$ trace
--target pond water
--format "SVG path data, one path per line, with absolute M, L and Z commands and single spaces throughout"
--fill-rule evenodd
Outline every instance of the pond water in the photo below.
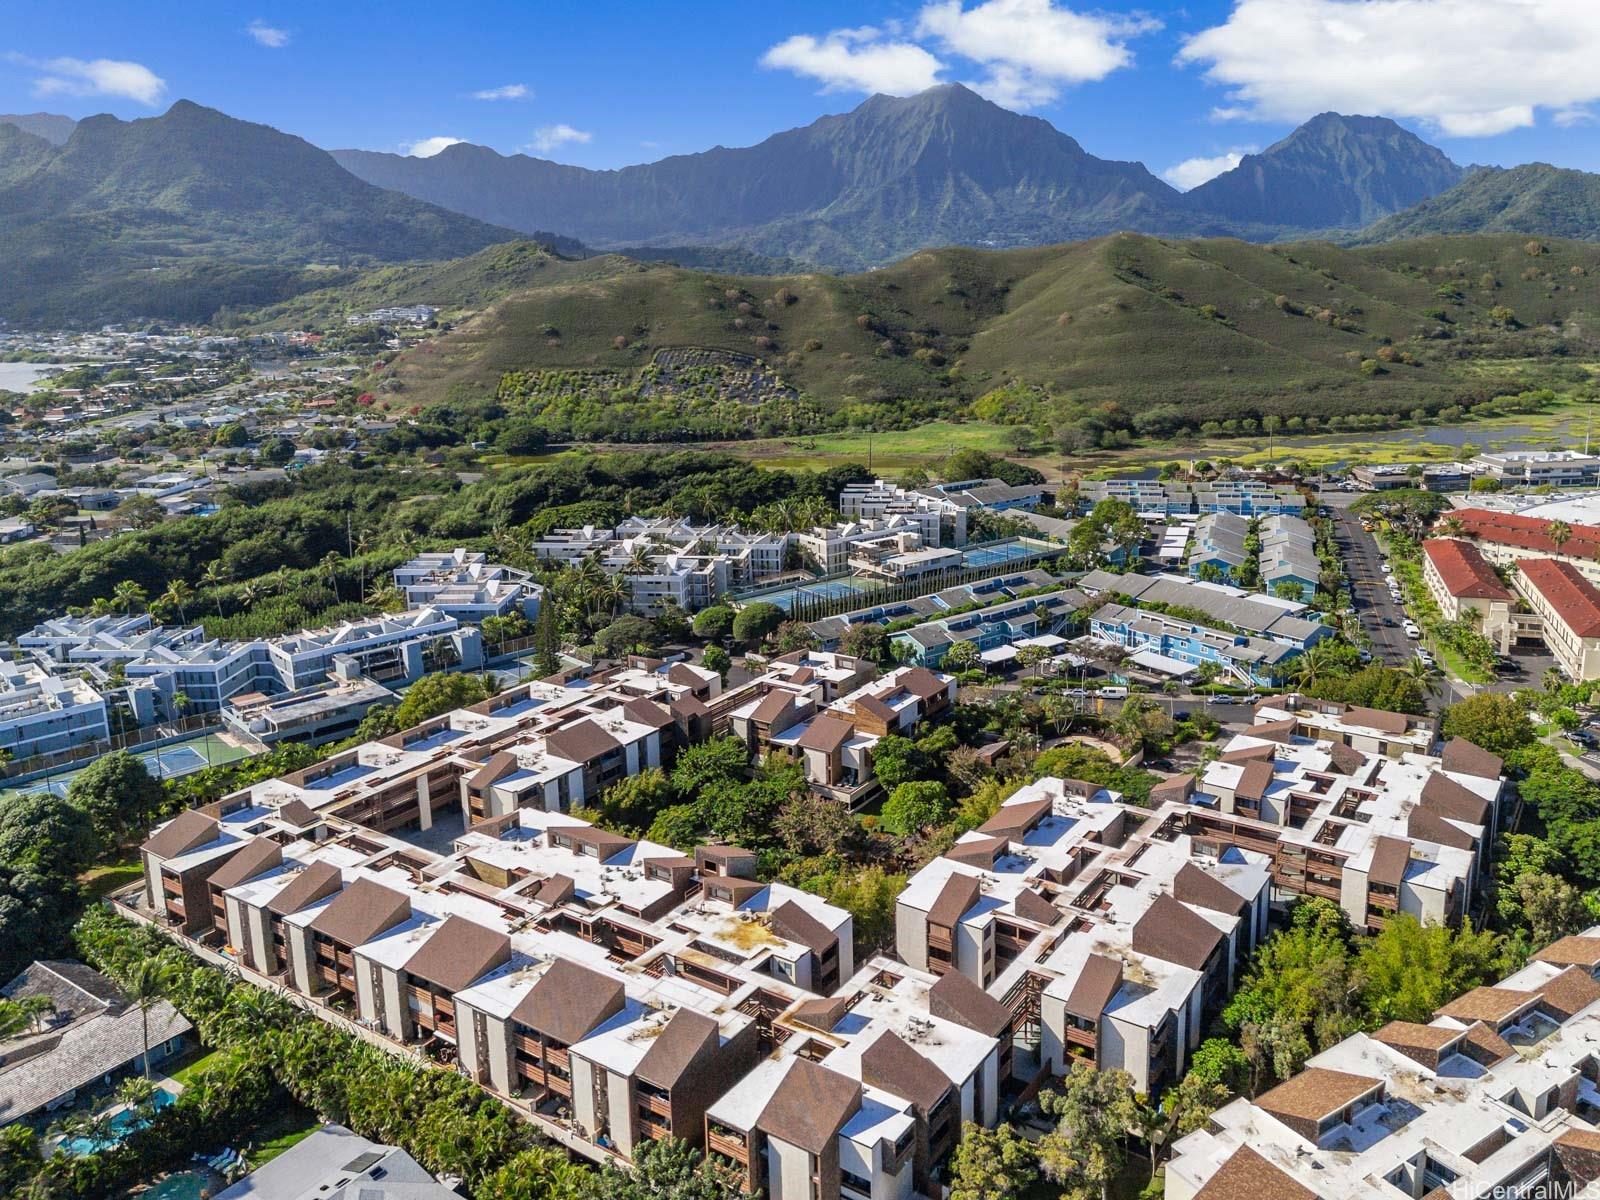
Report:
M 38 386 L 39 380 L 48 374 L 52 374 L 64 369 L 59 365 L 16 362 L 0 362 L 0 391 L 27 392 Z

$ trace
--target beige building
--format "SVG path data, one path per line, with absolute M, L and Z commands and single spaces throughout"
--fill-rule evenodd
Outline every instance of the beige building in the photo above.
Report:
M 1551 559 L 1527 559 L 1520 562 L 1516 588 L 1543 623 L 1544 641 L 1563 671 L 1572 679 L 1580 682 L 1600 677 L 1600 590 L 1569 563 Z
M 1513 596 L 1480 550 L 1470 542 L 1454 539 L 1429 539 L 1423 543 L 1423 577 L 1431 595 L 1446 620 L 1472 623 L 1502 652 L 1509 648 Z

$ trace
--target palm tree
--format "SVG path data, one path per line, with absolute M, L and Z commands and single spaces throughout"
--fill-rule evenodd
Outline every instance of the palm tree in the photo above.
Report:
M 175 609 L 178 613 L 180 624 L 186 624 L 186 603 L 194 597 L 194 589 L 182 578 L 174 578 L 156 602 L 169 611 Z
M 129 615 L 135 612 L 143 610 L 147 603 L 148 594 L 142 585 L 133 580 L 125 579 L 115 585 L 112 598 L 114 605 Z
M 190 696 L 184 691 L 179 690 L 173 694 L 171 704 L 174 711 L 181 718 L 192 703 Z
M 1562 548 L 1573 536 L 1573 531 L 1570 525 L 1564 521 L 1558 520 L 1551 520 L 1544 528 L 1544 533 L 1555 546 L 1558 554 Z
M 342 558 L 336 551 L 330 550 L 322 559 L 319 565 L 328 574 L 331 586 L 335 596 L 336 602 L 340 599 L 338 583 L 338 569 L 342 562 Z
M 134 1076 L 124 1080 L 116 1090 L 116 1099 L 130 1109 L 143 1110 L 152 1103 L 156 1090 L 155 1084 L 148 1077 Z
M 220 560 L 214 560 L 206 566 L 200 577 L 200 584 L 214 593 L 219 620 L 222 616 L 222 603 L 220 591 L 220 586 L 226 582 L 227 573 L 221 564 Z
M 34 995 L 13 999 L 0 999 L 0 1039 L 8 1038 L 26 1031 L 37 1031 L 43 1015 L 54 1011 L 54 1002 L 49 996 Z
M 88 614 L 92 617 L 100 617 L 110 615 L 115 609 L 115 605 L 112 600 L 106 597 L 98 597 L 88 606 Z
M 143 1073 L 147 1079 L 151 1075 L 149 1028 L 149 1010 L 163 996 L 172 979 L 172 967 L 158 958 L 143 958 L 131 964 L 122 982 L 124 991 L 130 1001 L 138 1007 L 141 1017 L 143 1057 Z
M 1441 536 L 1452 538 L 1460 538 L 1466 535 L 1466 526 L 1458 516 L 1451 516 L 1444 519 L 1441 523 L 1438 531 Z

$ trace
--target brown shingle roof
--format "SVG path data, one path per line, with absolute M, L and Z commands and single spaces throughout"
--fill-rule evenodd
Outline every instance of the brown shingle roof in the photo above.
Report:
M 1336 742 L 1329 748 L 1330 767 L 1339 774 L 1349 776 L 1354 775 L 1366 765 L 1367 759 L 1361 752 L 1346 744 Z
M 1173 880 L 1173 896 L 1181 902 L 1228 915 L 1239 916 L 1245 911 L 1246 899 L 1191 861 L 1180 868 Z
M 1577 935 L 1561 938 L 1533 954 L 1531 959 L 1562 966 L 1575 965 L 1591 969 L 1600 964 L 1600 937 Z
M 495 754 L 468 779 L 468 787 L 478 789 L 488 787 L 515 771 L 517 766 L 517 759 L 515 754 L 508 751 L 502 751 Z
M 303 869 L 269 901 L 266 907 L 270 912 L 282 916 L 298 911 L 340 890 L 342 886 L 342 877 L 338 868 L 325 861 L 318 861 Z
M 1274 766 L 1272 761 L 1252 760 L 1243 765 L 1238 783 L 1235 788 L 1235 798 L 1246 800 L 1261 800 L 1274 780 Z
M 407 973 L 438 985 L 450 994 L 459 991 L 510 959 L 510 941 L 507 935 L 458 915 L 450 915 L 432 934 L 403 967 Z
M 1013 839 L 1020 839 L 1026 831 L 1051 814 L 1054 803 L 1048 796 L 1036 800 L 1017 803 L 1003 804 L 991 818 L 978 827 L 978 832 L 995 836 L 1004 835 Z
M 1445 1048 L 1465 1037 L 1465 1030 L 1403 1021 L 1393 1021 L 1371 1034 L 1372 1038 L 1426 1065 L 1431 1065 Z
M 569 959 L 556 958 L 513 1011 L 513 1019 L 553 1040 L 569 1046 L 581 1040 L 603 1022 L 623 1009 L 625 1002 L 624 988 L 621 982 Z
M 812 1154 L 823 1154 L 830 1146 L 844 1124 L 860 1107 L 861 1084 L 810 1060 L 796 1058 L 756 1121 L 756 1126 L 770 1136 L 799 1147 Z
M 947 686 L 936 674 L 924 667 L 914 667 L 901 677 L 900 684 L 924 702 L 930 699 L 944 694 Z
M 1536 998 L 1537 994 L 1505 988 L 1484 986 L 1470 990 L 1436 1011 L 1435 1017 L 1450 1017 L 1465 1023 L 1480 1021 L 1496 1024 L 1518 1012 Z
M 812 1028 L 825 1032 L 830 1032 L 849 1009 L 850 995 L 841 994 L 836 997 L 802 1001 L 792 1011 L 792 1018 Z
M 1190 772 L 1171 776 L 1153 785 L 1150 794 L 1152 805 L 1171 799 L 1184 799 L 1194 791 L 1195 777 Z
M 1012 1018 L 1010 1011 L 1001 1003 L 960 972 L 952 971 L 942 976 L 928 991 L 930 1014 L 992 1037 L 999 1037 L 1009 1028 Z
M 1122 985 L 1123 975 L 1120 962 L 1108 956 L 1090 953 L 1065 1003 L 1066 1012 L 1087 1021 L 1097 1021 L 1104 1011 L 1105 1007 L 1116 994 Z
M 1053 925 L 1061 914 L 1047 898 L 1030 888 L 1023 888 L 1017 895 L 1013 903 L 1013 908 L 1018 915 L 1037 924 L 1048 926 Z
M 713 1018 L 681 1006 L 670 1018 L 638 1064 L 635 1073 L 644 1082 L 668 1089 L 675 1087 L 685 1073 L 709 1048 L 714 1049 L 719 1043 L 719 1026 Z
M 804 733 L 797 739 L 796 744 L 799 748 L 813 750 L 831 754 L 843 746 L 854 732 L 854 727 L 845 720 L 825 714 L 819 714 L 810 721 Z
M 1007 852 L 1009 841 L 1005 836 L 988 837 L 967 839 L 957 843 L 944 853 L 944 857 L 987 870 L 992 868 L 996 857 Z
M 208 884 L 215 889 L 224 890 L 236 886 L 281 864 L 282 860 L 281 847 L 269 838 L 256 838 L 234 854 L 208 878 Z
M 1383 1084 L 1383 1080 L 1324 1068 L 1310 1067 L 1257 1098 L 1256 1105 L 1275 1117 L 1317 1121 L 1337 1112 Z
M 1406 732 L 1411 719 L 1404 714 L 1369 707 L 1351 706 L 1342 716 L 1343 723 L 1376 729 L 1391 734 L 1401 734 Z
M 1195 1195 L 1195 1200 L 1319 1200 L 1317 1195 L 1248 1146 L 1241 1146 L 1227 1159 Z
M 1545 1006 L 1564 1022 L 1600 998 L 1600 985 L 1584 968 L 1573 966 L 1564 970 L 1539 990 Z
M 1516 1051 L 1495 1030 L 1480 1020 L 1470 1026 L 1462 1047 L 1476 1060 L 1487 1065 L 1492 1065 L 1512 1057 Z
M 769 725 L 789 711 L 797 697 L 781 689 L 776 689 L 767 693 L 758 703 L 752 711 L 749 719 L 758 724 Z
M 590 762 L 619 747 L 620 743 L 594 721 L 586 719 L 546 733 L 545 740 L 547 750 L 558 757 L 577 763 Z
M 405 894 L 387 887 L 363 876 L 344 889 L 310 923 L 311 930 L 345 946 L 357 947 L 407 919 L 410 914 L 410 900 Z
M 1402 882 L 1409 863 L 1410 843 L 1404 840 L 1380 835 L 1375 840 L 1373 857 L 1368 873 L 1368 882 L 1398 888 Z
M 540 884 L 533 897 L 537 902 L 549 905 L 563 904 L 574 896 L 576 887 L 575 882 L 571 877 L 558 873 L 547 878 Z
M 1447 775 L 1436 772 L 1428 777 L 1420 793 L 1420 802 L 1445 817 L 1471 824 L 1484 825 L 1488 823 L 1490 806 L 1488 801 Z
M 318 823 L 320 818 L 304 801 L 294 797 L 279 807 L 276 813 L 280 819 L 299 830 L 304 830 Z
M 1475 849 L 1475 843 L 1470 834 L 1449 822 L 1435 810 L 1420 805 L 1412 809 L 1407 820 L 1407 833 L 1412 839 L 1434 842 L 1440 845 L 1466 850 Z
M 177 857 L 215 840 L 220 834 L 220 827 L 217 821 L 196 810 L 186 810 L 164 826 L 142 844 L 141 850 L 163 860 Z
M 980 892 L 979 881 L 972 876 L 955 871 L 947 880 L 929 910 L 928 921 L 932 924 L 953 928 L 959 921 L 962 915 L 974 905 Z
M 1498 779 L 1504 772 L 1504 762 L 1502 758 L 1461 737 L 1455 737 L 1446 742 L 1442 752 L 1442 765 L 1445 770 L 1483 778 Z
M 769 913 L 769 922 L 772 930 L 788 940 L 805 946 L 815 954 L 820 955 L 838 944 L 838 937 L 793 901 L 787 901 Z
M 1275 757 L 1277 752 L 1273 744 L 1260 745 L 1243 747 L 1220 754 L 1218 761 L 1233 763 L 1247 763 L 1261 761 L 1271 762 Z
M 862 1083 L 888 1092 L 909 1102 L 925 1116 L 952 1089 L 951 1081 L 934 1063 L 914 1049 L 892 1030 L 887 1030 L 862 1053 L 860 1061 Z
M 1164 894 L 1159 896 L 1134 926 L 1132 932 L 1132 946 L 1136 953 L 1149 955 L 1199 971 L 1223 937 L 1222 931 L 1173 897 Z
M 874 696 L 860 696 L 854 702 L 854 706 L 857 711 L 870 716 L 881 722 L 892 726 L 897 720 L 895 711 Z
M 671 726 L 674 722 L 672 716 L 659 704 L 644 698 L 637 698 L 623 705 L 622 712 L 631 721 L 658 730 Z

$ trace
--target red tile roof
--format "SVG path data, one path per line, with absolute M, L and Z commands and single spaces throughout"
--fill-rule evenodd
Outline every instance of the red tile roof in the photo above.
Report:
M 1450 594 L 1459 599 L 1465 598 L 1510 601 L 1511 594 L 1478 549 L 1470 543 L 1453 539 L 1431 539 L 1423 543 L 1423 550 Z
M 1568 523 L 1572 536 L 1558 548 L 1547 532 L 1552 521 L 1481 509 L 1456 509 L 1445 517 L 1460 522 L 1466 537 L 1551 554 L 1558 553 L 1576 558 L 1591 559 L 1600 553 L 1600 527 Z
M 1569 562 L 1546 559 L 1525 559 L 1518 565 L 1528 584 L 1540 593 L 1562 621 L 1579 637 L 1600 637 L 1600 591 Z

